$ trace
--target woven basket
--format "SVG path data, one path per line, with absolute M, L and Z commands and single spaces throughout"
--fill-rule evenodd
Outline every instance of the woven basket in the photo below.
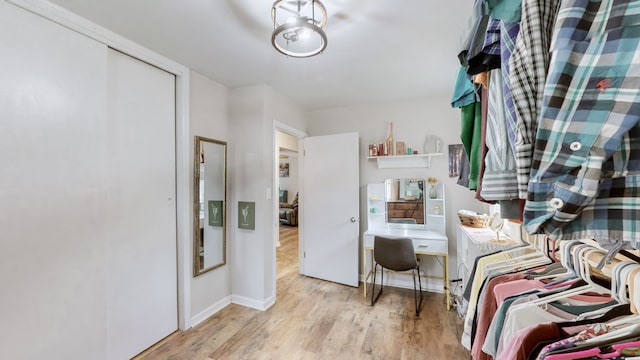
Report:
M 491 218 L 487 216 L 474 216 L 457 213 L 458 216 L 462 225 L 477 228 L 484 228 L 488 227 Z

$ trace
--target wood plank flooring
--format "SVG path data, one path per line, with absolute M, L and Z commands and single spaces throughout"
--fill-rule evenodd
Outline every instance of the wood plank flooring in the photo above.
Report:
M 446 311 L 443 293 L 425 293 L 424 307 L 419 317 L 415 317 L 412 290 L 386 287 L 375 306 L 370 306 L 369 299 L 363 299 L 362 286 L 355 288 L 298 275 L 298 254 L 297 227 L 281 226 L 280 233 L 281 246 L 277 248 L 277 299 L 275 305 L 264 312 L 231 304 L 204 322 L 185 332 L 177 332 L 139 356 L 135 360 L 214 359 L 327 359 L 335 360 L 348 359 L 469 359 L 471 354 L 459 344 L 463 325 L 455 311 Z

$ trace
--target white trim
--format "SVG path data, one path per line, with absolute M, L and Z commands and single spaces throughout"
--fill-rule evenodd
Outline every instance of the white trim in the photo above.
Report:
M 59 6 L 44 0 L 5 0 L 5 1 L 88 37 L 126 54 L 173 74 L 176 76 L 176 203 L 177 217 L 176 221 L 177 231 L 177 270 L 178 282 L 177 286 L 178 300 L 178 325 L 180 330 L 185 330 L 191 327 L 190 307 L 191 299 L 191 289 L 190 284 L 191 270 L 190 245 L 192 238 L 190 227 L 191 222 L 190 195 L 189 151 L 190 147 L 189 136 L 189 69 L 109 30 L 93 23 Z
M 176 74 L 176 193 L 177 199 L 176 203 L 177 215 L 177 247 L 178 265 L 177 269 L 178 279 L 178 324 L 180 330 L 185 330 L 193 326 L 190 322 L 191 312 L 191 295 L 192 255 L 191 246 L 193 242 L 192 223 L 193 215 L 191 197 L 190 149 L 191 145 L 189 124 L 190 118 L 189 97 L 190 79 L 189 70 L 185 71 L 181 75 Z
M 273 161 L 274 175 L 272 181 L 272 186 L 273 192 L 272 196 L 274 209 L 272 223 L 274 227 L 272 235 L 273 243 L 273 275 L 273 283 L 274 293 L 278 294 L 276 281 L 277 277 L 276 260 L 276 248 L 279 243 L 279 204 L 277 199 L 279 199 L 278 187 L 279 175 L 279 151 L 276 140 L 276 130 L 298 138 L 298 182 L 299 186 L 298 215 L 298 220 L 303 212 L 303 180 L 302 175 L 303 157 L 303 139 L 307 137 L 307 133 L 284 123 L 278 121 L 274 119 L 272 132 L 273 154 Z M 298 244 L 299 254 L 298 252 L 299 273 L 304 275 L 303 248 L 303 228 L 304 224 L 298 223 Z
M 273 121 L 274 125 L 274 130 L 278 130 L 301 139 L 306 137 L 309 135 L 305 132 L 297 129 L 291 126 L 281 122 L 275 120 Z
M 235 304 L 255 309 L 259 310 L 264 311 L 268 310 L 275 302 L 275 296 L 270 297 L 263 301 L 256 300 L 241 296 L 236 295 L 232 295 L 232 299 L 231 302 Z
M 228 296 L 211 305 L 199 313 L 195 315 L 191 318 L 191 326 L 194 327 L 206 320 L 230 304 L 231 304 L 231 296 Z

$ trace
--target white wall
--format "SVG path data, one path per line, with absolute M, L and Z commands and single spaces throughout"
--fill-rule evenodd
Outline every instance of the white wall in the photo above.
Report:
M 429 135 L 435 135 L 441 138 L 443 151 L 447 154 L 449 144 L 460 144 L 460 110 L 451 108 L 449 97 L 424 99 L 420 101 L 347 107 L 318 110 L 310 112 L 308 130 L 311 136 L 350 132 L 360 132 L 360 199 L 361 234 L 366 230 L 366 183 L 382 182 L 388 178 L 397 178 L 416 177 L 421 178 L 436 177 L 444 184 L 446 196 L 447 234 L 449 238 L 450 273 L 452 279 L 457 277 L 456 254 L 456 228 L 459 222 L 456 213 L 458 209 L 482 210 L 484 205 L 473 198 L 474 193 L 456 183 L 457 179 L 448 177 L 448 155 L 431 158 L 431 168 L 378 169 L 375 160 L 367 160 L 369 143 L 381 143 L 388 134 L 388 123 L 393 121 L 393 136 L 395 141 L 404 141 L 407 147 L 418 149 L 420 153 L 424 152 L 425 139 Z M 439 264 L 432 263 L 427 265 L 430 272 L 441 272 Z
M 278 223 L 273 204 L 278 200 L 274 182 L 276 173 L 274 120 L 303 131 L 305 130 L 305 115 L 302 109 L 267 85 L 258 85 L 233 89 L 229 93 L 230 129 L 231 133 L 229 167 L 231 174 L 230 182 L 233 190 L 230 202 L 230 224 L 233 238 L 231 254 L 233 302 L 260 309 L 265 309 L 272 305 L 275 300 L 275 232 Z M 237 229 L 237 201 L 254 201 L 256 206 L 255 230 Z
M 190 77 L 190 158 L 193 160 L 194 136 L 202 136 L 219 140 L 229 142 L 228 100 L 229 90 L 225 87 L 191 70 Z M 192 325 L 195 325 L 231 302 L 231 274 L 229 244 L 232 240 L 230 236 L 232 224 L 230 220 L 232 215 L 232 207 L 228 202 L 226 215 L 227 235 L 227 264 L 197 277 L 190 276 L 191 280 L 191 313 Z M 231 200 L 230 192 L 232 188 L 227 184 L 227 201 Z M 190 171 L 193 175 L 193 162 L 190 162 Z M 193 254 L 193 242 L 191 242 L 190 253 Z M 193 180 L 190 185 L 193 194 Z

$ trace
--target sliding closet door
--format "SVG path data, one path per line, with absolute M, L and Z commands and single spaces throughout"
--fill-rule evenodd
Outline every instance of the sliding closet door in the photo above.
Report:
M 104 248 L 104 223 L 106 188 L 103 167 L 107 154 L 104 137 L 106 118 L 106 49 L 104 45 L 0 0 L 0 165 L 0 359 L 98 359 L 105 353 Z
M 113 50 L 109 50 L 107 92 L 109 155 L 109 209 L 106 221 L 109 235 L 106 246 L 107 260 L 107 303 L 108 359 L 128 359 L 177 330 L 177 278 L 175 180 L 175 77 L 171 74 Z

